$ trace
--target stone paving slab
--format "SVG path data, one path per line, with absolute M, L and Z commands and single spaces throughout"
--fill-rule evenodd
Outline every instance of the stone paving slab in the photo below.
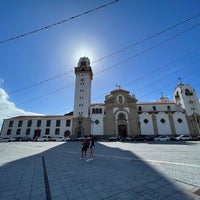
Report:
M 54 200 L 74 200 L 78 199 L 88 200 L 93 199 L 98 200 L 110 200 L 108 199 L 117 200 L 141 200 L 146 199 L 151 200 L 161 200 L 165 199 L 172 200 L 178 199 L 185 200 L 200 200 L 199 194 L 194 194 L 200 187 L 199 157 L 195 156 L 200 154 L 200 146 L 198 143 L 192 148 L 189 146 L 181 146 L 184 150 L 188 149 L 188 153 L 184 153 L 186 157 L 190 155 L 190 150 L 196 153 L 186 160 L 181 154 L 181 160 L 179 155 L 180 151 L 180 146 L 158 145 L 154 144 L 114 143 L 96 143 L 94 160 L 87 162 L 84 160 L 80 160 L 80 149 L 81 147 L 79 142 L 69 143 L 43 143 L 32 142 L 28 143 L 13 143 L 8 146 L 4 144 L 0 144 L 0 200 Z M 170 160 L 170 151 L 172 147 L 175 152 L 178 148 L 177 157 L 173 155 Z M 49 186 L 49 193 L 47 196 L 47 189 Z M 47 177 L 44 176 L 46 171 Z M 161 161 L 168 161 L 166 163 Z

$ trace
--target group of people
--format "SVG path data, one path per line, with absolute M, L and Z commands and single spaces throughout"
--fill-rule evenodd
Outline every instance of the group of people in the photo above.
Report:
M 93 160 L 94 156 L 94 154 L 93 150 L 95 146 L 95 139 L 93 135 L 90 135 L 89 139 L 86 135 L 85 135 L 83 139 L 82 139 L 81 154 L 82 155 L 81 159 L 88 161 L 89 161 Z M 87 160 L 87 151 L 89 148 L 89 156 Z

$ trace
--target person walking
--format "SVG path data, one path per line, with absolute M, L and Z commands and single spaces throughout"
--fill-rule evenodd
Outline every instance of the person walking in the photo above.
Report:
M 87 161 L 93 160 L 94 156 L 94 154 L 93 150 L 95 146 L 95 140 L 93 135 L 90 135 L 89 146 L 90 152 L 89 159 L 88 157 Z

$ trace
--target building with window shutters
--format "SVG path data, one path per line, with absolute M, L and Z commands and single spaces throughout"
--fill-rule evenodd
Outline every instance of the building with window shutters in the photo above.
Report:
M 59 116 L 19 116 L 4 120 L 1 132 L 1 136 L 6 136 L 15 137 L 19 136 L 40 137 L 44 135 L 57 136 L 75 136 L 80 137 L 91 134 L 102 137 L 117 136 L 135 136 L 140 134 L 149 135 L 178 135 L 182 134 L 189 135 L 200 135 L 200 106 L 199 99 L 194 89 L 190 85 L 180 82 L 174 90 L 174 101 L 169 101 L 169 99 L 163 96 L 156 102 L 139 102 L 134 95 L 131 95 L 130 92 L 122 89 L 118 85 L 115 90 L 111 91 L 109 95 L 105 96 L 104 103 L 91 104 L 91 86 L 93 77 L 92 68 L 88 57 L 81 57 L 75 70 L 76 79 L 75 82 L 74 105 L 73 111 L 67 115 Z

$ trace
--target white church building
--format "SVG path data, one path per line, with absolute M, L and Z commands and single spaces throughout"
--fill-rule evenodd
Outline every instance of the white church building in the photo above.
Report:
M 129 91 L 124 90 L 119 87 L 106 96 L 104 102 L 93 104 L 91 102 L 91 87 L 93 76 L 92 69 L 90 65 L 90 61 L 88 57 L 81 57 L 75 70 L 76 79 L 75 84 L 74 105 L 73 112 L 65 115 L 45 116 L 18 116 L 7 119 L 4 119 L 1 131 L 1 137 L 15 137 L 26 136 L 35 138 L 46 135 L 53 136 L 75 136 L 79 137 L 92 134 L 97 137 L 122 136 L 151 135 L 178 135 L 182 134 L 189 135 L 200 135 L 200 106 L 199 99 L 195 91 L 190 85 L 181 83 L 176 87 L 173 94 L 174 98 L 173 102 L 162 96 L 157 102 L 139 102 L 134 95 L 131 95 Z

